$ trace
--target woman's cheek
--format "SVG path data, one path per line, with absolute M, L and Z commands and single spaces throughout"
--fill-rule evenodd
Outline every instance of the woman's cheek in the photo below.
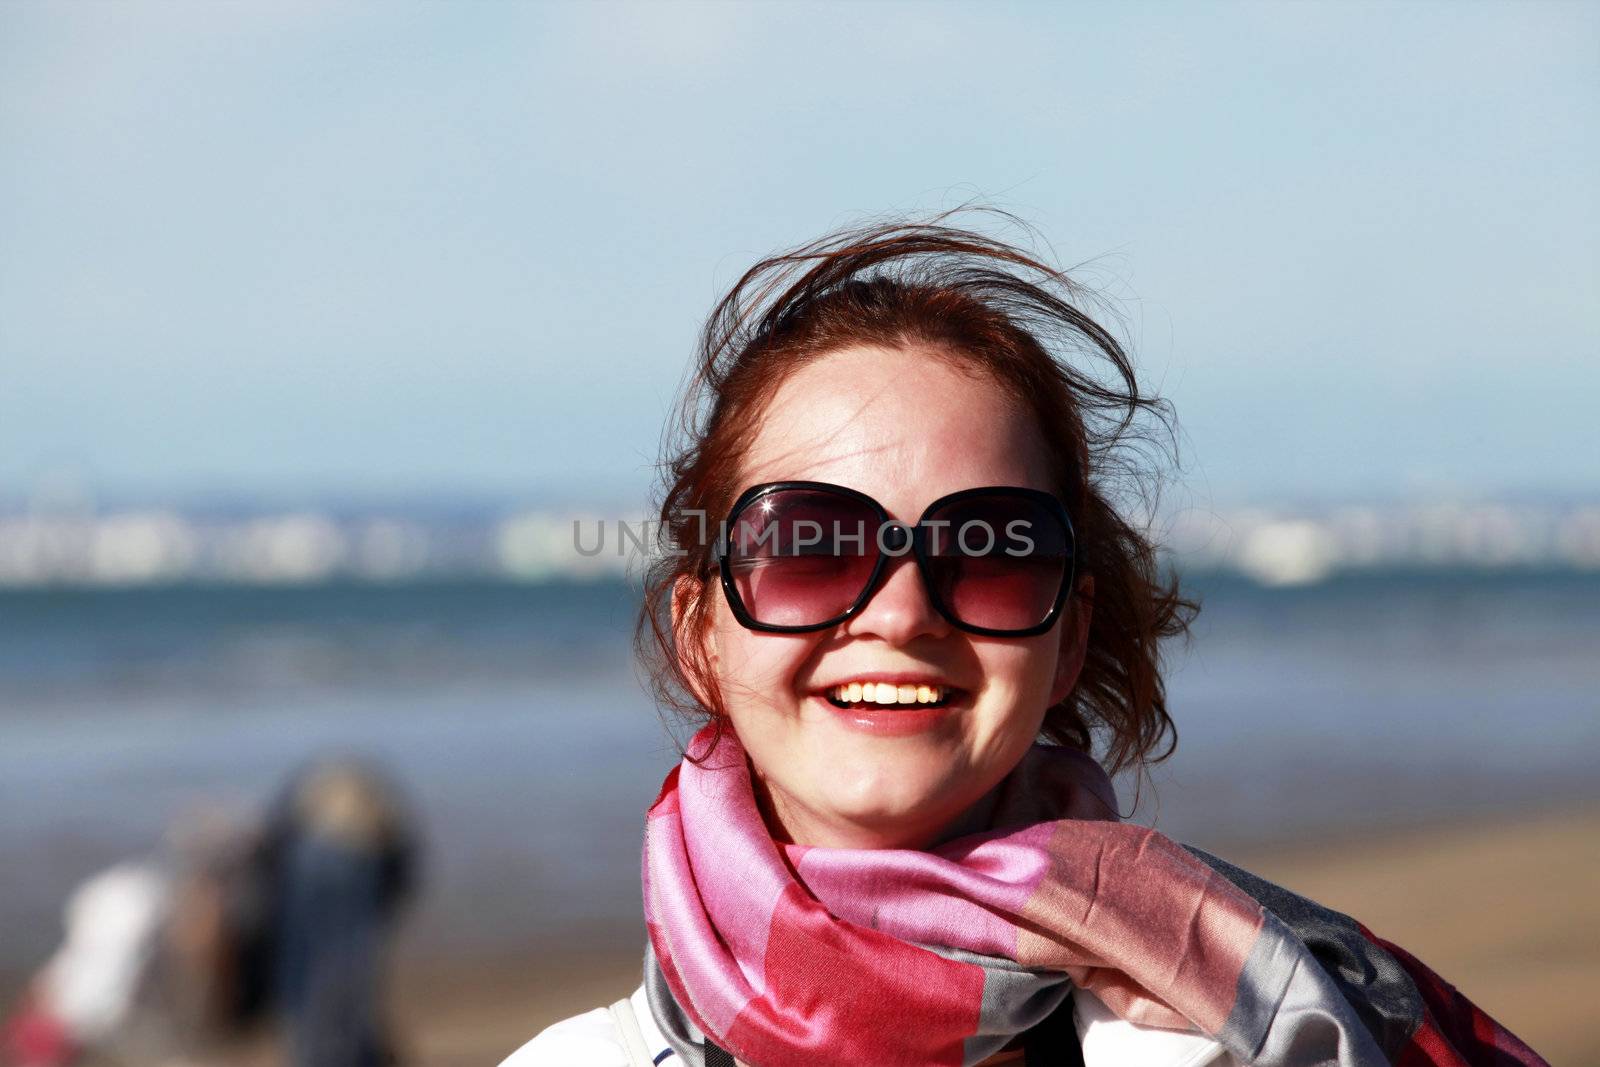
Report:
M 801 682 L 802 672 L 818 642 L 812 635 L 779 635 L 759 634 L 746 630 L 734 621 L 731 630 L 719 627 L 718 642 L 721 650 L 717 664 L 719 680 L 729 706 L 791 713 L 798 709 L 806 688 Z

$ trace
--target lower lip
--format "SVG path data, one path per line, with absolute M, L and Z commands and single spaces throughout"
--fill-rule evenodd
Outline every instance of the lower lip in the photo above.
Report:
M 857 731 L 877 736 L 908 736 L 933 730 L 953 716 L 959 709 L 955 701 L 936 707 L 922 707 L 911 705 L 876 708 L 866 707 L 841 709 L 824 697 L 813 697 L 825 710 L 846 726 Z

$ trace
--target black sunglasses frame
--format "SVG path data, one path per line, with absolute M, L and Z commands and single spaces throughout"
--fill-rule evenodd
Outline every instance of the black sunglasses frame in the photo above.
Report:
M 1057 496 L 1040 490 L 1014 486 L 982 486 L 951 493 L 930 503 L 913 526 L 896 523 L 911 535 L 910 553 L 915 557 L 927 596 L 937 612 L 954 627 L 969 634 L 994 637 L 1027 637 L 1045 633 L 1055 624 L 1072 590 L 1076 574 L 1076 534 L 1064 504 Z M 1021 629 L 996 629 L 976 626 L 960 620 L 940 596 L 930 570 L 926 522 L 931 514 L 958 501 L 981 496 L 1007 496 L 1034 501 L 1060 520 L 1065 533 L 1068 563 L 1050 610 L 1040 623 Z M 715 545 L 715 558 L 724 595 L 735 618 L 745 628 L 760 632 L 797 634 L 815 632 L 837 626 L 858 614 L 872 598 L 891 560 L 899 557 L 879 550 L 873 569 L 860 594 L 847 610 L 837 616 L 815 624 L 781 625 L 760 622 L 751 615 L 737 591 L 728 546 L 728 535 L 745 509 L 765 496 L 784 490 L 809 490 L 847 497 L 871 507 L 880 525 L 895 522 L 882 505 L 865 493 L 837 484 L 813 481 L 782 481 L 756 484 L 743 492 L 733 504 Z

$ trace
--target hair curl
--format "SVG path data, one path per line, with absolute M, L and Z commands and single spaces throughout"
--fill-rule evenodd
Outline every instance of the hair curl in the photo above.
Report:
M 740 490 L 738 462 L 755 436 L 766 402 L 792 371 L 829 353 L 858 344 L 924 352 L 985 372 L 1034 418 L 1050 460 L 1052 477 L 1077 532 L 1079 574 L 1094 576 L 1093 607 L 1085 661 L 1077 683 L 1064 700 L 1046 710 L 1041 737 L 1092 753 L 1097 731 L 1106 737 L 1102 760 L 1110 772 L 1167 758 L 1177 745 L 1161 671 L 1161 639 L 1187 634 L 1199 604 L 1180 594 L 1176 577 L 1162 575 L 1154 542 L 1121 515 L 1113 502 L 1132 487 L 1147 496 L 1157 480 L 1156 454 L 1175 455 L 1173 415 L 1166 401 L 1141 393 L 1131 360 L 1114 336 L 1081 308 L 1093 299 L 1081 285 L 1017 247 L 947 223 L 950 211 L 925 222 L 898 221 L 847 229 L 763 260 L 749 269 L 715 307 L 702 330 L 697 356 L 664 441 L 659 516 L 662 540 L 675 551 L 658 553 L 645 573 L 644 594 L 635 634 L 636 648 L 660 703 L 695 721 L 728 719 L 703 642 L 714 592 L 713 543 L 705 517 L 721 518 Z M 1022 226 L 1006 212 L 985 212 Z

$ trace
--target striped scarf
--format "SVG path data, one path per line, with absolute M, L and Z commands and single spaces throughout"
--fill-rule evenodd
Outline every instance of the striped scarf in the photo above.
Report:
M 1002 784 L 990 828 L 922 851 L 819 848 L 774 842 L 757 810 L 746 755 L 730 730 L 714 748 L 710 726 L 693 738 L 686 759 L 670 772 L 646 819 L 642 893 L 648 932 L 646 984 L 655 1021 L 688 1067 L 701 1067 L 720 1048 L 751 1065 L 976 1065 L 1052 1014 L 1075 986 L 1091 991 L 1120 1017 L 1145 1026 L 1197 1029 L 1219 1041 L 1241 1062 L 1280 1065 L 1532 1065 L 1545 1061 L 1412 957 L 1350 919 L 1154 831 L 1118 821 L 1112 784 L 1091 757 L 1066 748 L 1036 744 Z

